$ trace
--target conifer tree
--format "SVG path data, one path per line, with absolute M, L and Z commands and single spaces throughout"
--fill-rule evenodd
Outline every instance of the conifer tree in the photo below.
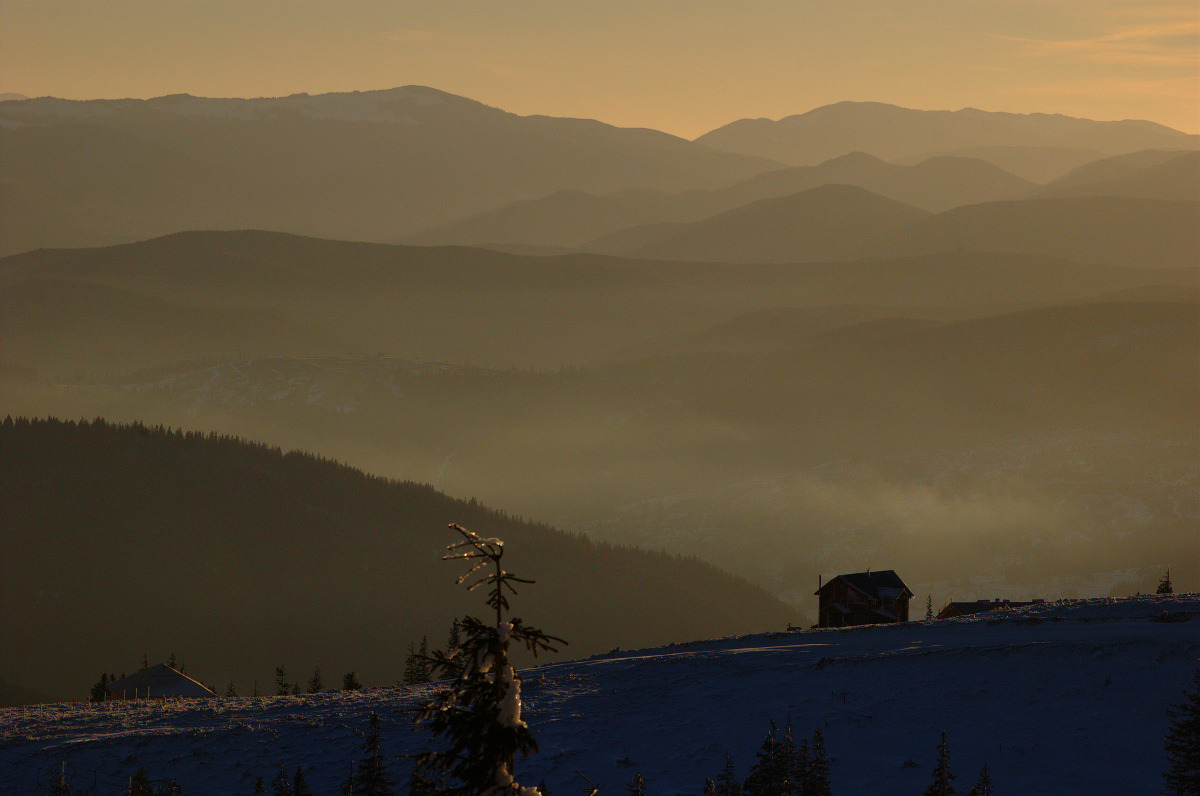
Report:
M 285 670 L 283 666 L 278 666 L 276 669 L 277 695 L 288 695 L 292 689 L 292 684 L 287 681 Z
M 566 643 L 505 614 L 509 610 L 508 593 L 516 594 L 515 583 L 533 583 L 506 571 L 500 566 L 504 548 L 502 540 L 482 537 L 456 524 L 449 525 L 463 538 L 447 547 L 449 552 L 443 559 L 467 559 L 473 566 L 457 580 L 460 585 L 489 565 L 495 569 L 468 586 L 469 591 L 484 585 L 489 586 L 487 605 L 495 611 L 494 625 L 469 616 L 461 621 L 463 636 L 460 650 L 452 657 L 437 650 L 428 658 L 433 675 L 459 671 L 451 686 L 421 708 L 417 718 L 446 743 L 443 749 L 420 754 L 416 762 L 424 786 L 435 789 L 437 777 L 444 776 L 458 783 L 438 788 L 437 792 L 459 796 L 537 795 L 536 789 L 519 786 L 513 777 L 516 754 L 527 755 L 538 747 L 525 721 L 521 718 L 520 679 L 507 658 L 510 642 L 522 643 L 536 657 L 540 651 L 556 651 L 554 643 Z
M 805 738 L 800 742 L 796 758 L 797 784 L 799 794 L 806 794 L 811 788 L 811 756 L 809 739 Z
M 933 776 L 933 780 L 925 792 L 925 796 L 953 796 L 956 792 L 951 783 L 955 777 L 950 770 L 948 745 L 946 739 L 946 734 L 943 730 L 938 748 L 938 755 Z
M 793 730 L 790 723 L 785 726 L 784 734 L 779 746 L 779 765 L 782 777 L 780 793 L 790 796 L 790 794 L 802 794 L 805 761 L 802 765 L 793 737 Z
M 990 778 L 987 764 L 984 764 L 980 772 L 978 780 L 968 793 L 968 796 L 995 796 L 994 788 Z
M 746 796 L 779 796 L 785 777 L 782 765 L 780 745 L 776 738 L 776 726 L 772 720 L 767 734 L 757 755 L 756 761 L 750 770 L 744 783 L 743 790 Z
M 1167 711 L 1171 722 L 1164 744 L 1169 763 L 1168 770 L 1163 774 L 1168 793 L 1193 796 L 1200 796 L 1200 666 L 1197 666 L 1193 679 L 1193 690 L 1184 692 L 1184 700 Z
M 293 796 L 313 796 L 312 792 L 309 788 L 305 779 L 303 766 L 298 763 L 292 785 L 293 792 Z
M 256 794 L 266 794 L 266 789 L 265 784 L 261 776 L 256 779 L 255 787 L 253 793 Z
M 237 693 L 234 684 L 231 679 L 225 693 L 225 697 L 237 697 Z
M 324 689 L 319 666 L 317 666 L 314 671 L 313 675 L 308 682 L 307 691 L 308 693 L 313 694 L 319 693 Z
M 380 720 L 378 714 L 373 711 L 369 720 L 370 729 L 363 747 L 366 757 L 360 761 L 353 782 L 353 793 L 357 796 L 391 796 L 393 784 L 386 770 L 385 759 L 380 746 Z
M 631 781 L 626 786 L 626 792 L 632 796 L 646 796 L 646 782 L 640 771 L 636 771 Z
M 925 619 L 928 620 L 932 620 L 934 616 L 932 608 L 932 600 L 931 595 L 927 595 L 927 605 Z
M 742 785 L 735 775 L 735 766 L 730 752 L 726 750 L 723 768 L 714 781 L 716 796 L 742 796 L 743 792 Z
M 1156 593 L 1160 595 L 1173 593 L 1173 586 L 1170 577 L 1170 570 L 1168 568 L 1159 583 Z
M 124 796 L 154 796 L 154 792 L 150 782 L 145 768 L 139 768 L 134 775 L 130 777 Z
M 417 654 L 418 658 L 417 673 L 420 683 L 428 683 L 431 679 L 431 673 L 429 653 L 429 648 L 427 636 L 423 635 Z
M 291 782 L 288 777 L 283 763 L 281 761 L 278 773 L 272 782 L 273 796 L 294 796 Z
M 711 778 L 706 778 L 702 790 L 702 796 L 717 796 L 717 787 L 715 781 Z
M 810 757 L 808 767 L 808 775 L 805 783 L 804 796 L 831 796 L 831 787 L 829 765 L 823 735 L 819 728 L 814 731 L 812 739 Z
M 65 770 L 65 761 L 63 761 L 60 766 L 59 778 L 51 784 L 50 793 L 54 796 L 72 796 L 75 792 L 67 781 Z
M 430 661 L 427 638 L 423 636 L 419 650 L 410 642 L 410 650 L 406 659 L 403 683 L 407 685 L 426 683 L 430 681 L 431 677 Z
M 356 691 L 362 689 L 362 685 L 357 676 L 356 671 L 352 671 L 343 676 L 343 690 Z
M 90 702 L 100 702 L 105 701 L 108 697 L 107 685 L 110 681 L 106 673 L 102 673 L 101 677 L 97 683 L 93 685 L 90 694 Z

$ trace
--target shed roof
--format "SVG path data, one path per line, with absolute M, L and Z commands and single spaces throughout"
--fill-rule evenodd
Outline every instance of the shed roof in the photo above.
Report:
M 199 682 L 165 664 L 158 664 L 107 684 L 107 690 L 116 698 L 215 697 L 215 693 Z

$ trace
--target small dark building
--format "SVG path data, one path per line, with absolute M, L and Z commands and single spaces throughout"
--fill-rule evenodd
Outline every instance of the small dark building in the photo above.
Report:
M 908 606 L 913 594 L 893 570 L 869 571 L 840 575 L 823 584 L 815 593 L 819 598 L 819 618 L 818 627 L 839 627 L 908 621 Z
M 945 619 L 991 611 L 1003 608 L 1020 607 L 1045 602 L 1039 598 L 1029 602 L 1019 602 L 996 599 L 991 601 L 987 600 L 979 600 L 971 602 L 951 602 L 937 614 L 936 619 Z
M 217 695 L 199 682 L 165 664 L 159 664 L 107 684 L 110 699 L 120 700 L 166 698 L 211 698 Z

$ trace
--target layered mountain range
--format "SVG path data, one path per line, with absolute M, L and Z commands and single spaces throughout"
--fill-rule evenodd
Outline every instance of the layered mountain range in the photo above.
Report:
M 917 111 L 846 102 L 779 121 L 739 122 L 693 141 L 586 120 L 519 116 L 428 88 L 410 87 L 390 91 L 248 100 L 177 97 L 77 102 L 48 98 L 0 101 L 0 406 L 11 416 L 93 418 L 215 432 L 337 459 L 378 476 L 423 484 L 604 541 L 694 556 L 743 576 L 811 617 L 812 591 L 821 574 L 891 568 L 935 600 L 1124 594 L 1152 589 L 1168 565 L 1181 588 L 1196 588 L 1200 488 L 1200 159 L 1195 138 L 1145 122 L 1096 122 L 1055 116 Z M 81 490 L 68 468 L 23 489 L 52 506 Z M 240 494 L 241 534 L 275 539 L 278 522 Z M 337 544 L 336 522 L 289 552 L 319 570 L 322 543 Z M 73 452 L 84 471 L 124 467 L 119 452 L 102 461 Z M 225 540 L 193 517 L 196 552 Z M 89 510 L 73 503 L 72 528 Z
M 1110 156 L 1146 150 L 1195 150 L 1197 138 L 1145 122 L 1100 122 L 1056 116 L 910 110 L 872 103 L 841 103 L 777 122 L 742 120 L 691 142 L 653 130 L 618 128 L 591 120 L 519 116 L 431 88 L 411 86 L 391 90 L 259 99 L 215 99 L 178 95 L 142 100 L 69 101 L 48 97 L 0 102 L 0 150 L 4 158 L 0 189 L 0 254 L 47 246 L 81 246 L 131 241 L 188 229 L 257 228 L 336 238 L 387 242 L 435 227 L 434 234 L 412 242 L 576 245 L 623 227 L 660 221 L 693 221 L 754 201 L 833 183 L 849 183 L 934 212 L 967 203 L 1015 198 L 1077 166 Z M 562 230 L 530 236 L 517 227 L 448 237 L 440 226 L 475 215 L 539 201 L 549 206 L 536 223 Z M 779 140 L 783 148 L 764 156 L 760 139 Z M 581 204 L 562 192 L 579 192 L 603 197 Z M 824 162 L 857 152 L 871 155 L 819 167 Z M 1041 167 L 1014 165 L 1014 150 Z M 908 170 L 898 162 L 914 156 L 920 160 Z M 794 163 L 818 169 L 785 169 Z

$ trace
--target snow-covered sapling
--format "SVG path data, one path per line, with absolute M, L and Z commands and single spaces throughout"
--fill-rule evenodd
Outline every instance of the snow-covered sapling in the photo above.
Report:
M 443 560 L 467 559 L 472 567 L 456 581 L 462 585 L 490 564 L 492 569 L 467 586 L 469 590 L 488 585 L 487 605 L 495 611 L 494 624 L 467 615 L 459 623 L 461 635 L 460 647 L 450 655 L 436 650 L 428 657 L 432 677 L 454 676 L 451 686 L 421 708 L 416 721 L 425 723 L 435 737 L 443 739 L 446 747 L 418 755 L 416 776 L 425 792 L 465 796 L 541 796 L 536 788 L 520 786 L 513 777 L 516 754 L 527 755 L 538 746 L 521 714 L 520 679 L 507 657 L 510 643 L 523 644 L 536 657 L 540 651 L 555 651 L 564 641 L 525 624 L 518 618 L 505 618 L 509 608 L 507 593 L 517 594 L 513 583 L 533 583 L 505 571 L 501 566 L 504 544 L 500 539 L 483 537 L 456 524 L 449 525 L 462 539 L 448 546 Z M 443 777 L 458 784 L 441 785 Z

